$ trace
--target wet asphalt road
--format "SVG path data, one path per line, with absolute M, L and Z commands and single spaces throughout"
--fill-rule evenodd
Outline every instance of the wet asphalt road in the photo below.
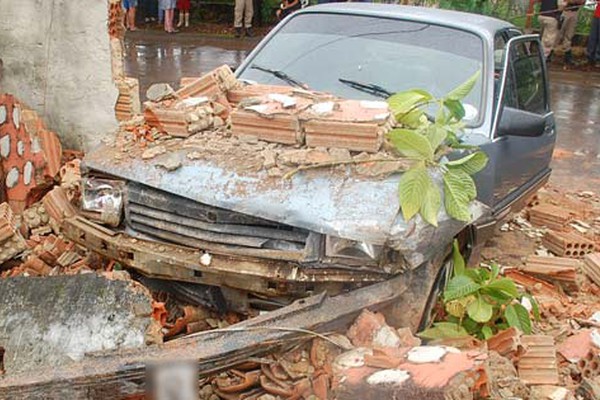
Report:
M 550 74 L 552 103 L 558 126 L 558 136 L 551 181 L 555 185 L 569 191 L 578 191 L 591 190 L 600 193 L 600 72 L 565 71 L 559 67 L 553 67 Z M 127 75 L 139 78 L 141 94 L 143 98 L 146 90 L 152 83 L 167 82 L 177 89 L 180 78 L 198 76 L 223 64 L 238 66 L 259 40 L 255 38 L 241 40 L 217 37 L 211 38 L 190 34 L 168 35 L 160 32 L 140 31 L 127 36 L 125 50 L 125 67 Z

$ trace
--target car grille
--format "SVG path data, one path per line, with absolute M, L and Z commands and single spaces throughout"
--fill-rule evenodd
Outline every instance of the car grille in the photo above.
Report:
M 207 205 L 146 186 L 131 182 L 127 185 L 125 210 L 127 226 L 137 232 L 173 243 L 218 253 L 247 255 L 278 259 L 305 260 L 311 251 L 309 244 L 311 233 L 307 231 Z

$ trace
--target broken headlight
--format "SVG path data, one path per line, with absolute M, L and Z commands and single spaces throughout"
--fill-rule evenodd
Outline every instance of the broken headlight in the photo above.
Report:
M 336 258 L 366 259 L 376 261 L 381 255 L 383 250 L 383 246 L 375 245 L 363 242 L 346 239 L 330 236 L 326 236 L 326 244 L 325 248 L 326 256 Z
M 123 191 L 125 185 L 123 181 L 116 180 L 102 179 L 91 177 L 87 177 L 82 180 L 82 208 L 84 215 L 103 223 L 115 227 L 119 225 L 121 220 L 123 205 Z

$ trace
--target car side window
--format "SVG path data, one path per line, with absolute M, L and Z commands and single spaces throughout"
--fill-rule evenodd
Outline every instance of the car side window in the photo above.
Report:
M 516 108 L 533 113 L 540 114 L 544 114 L 548 111 L 546 86 L 543 63 L 538 41 L 525 41 L 516 43 L 511 49 L 510 54 L 509 69 L 506 82 L 503 101 L 504 105 L 509 107 Z

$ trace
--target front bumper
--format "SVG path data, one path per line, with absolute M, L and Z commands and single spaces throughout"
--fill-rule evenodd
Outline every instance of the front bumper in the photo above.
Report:
M 182 281 L 202 284 L 243 291 L 266 297 L 293 298 L 304 297 L 314 293 L 326 292 L 333 295 L 389 279 L 392 275 L 387 273 L 353 267 L 333 266 L 319 263 L 307 264 L 234 255 L 211 254 L 201 260 L 204 251 L 165 243 L 140 239 L 112 230 L 78 216 L 63 222 L 63 232 L 66 237 L 90 250 L 117 261 L 123 265 L 149 277 Z

